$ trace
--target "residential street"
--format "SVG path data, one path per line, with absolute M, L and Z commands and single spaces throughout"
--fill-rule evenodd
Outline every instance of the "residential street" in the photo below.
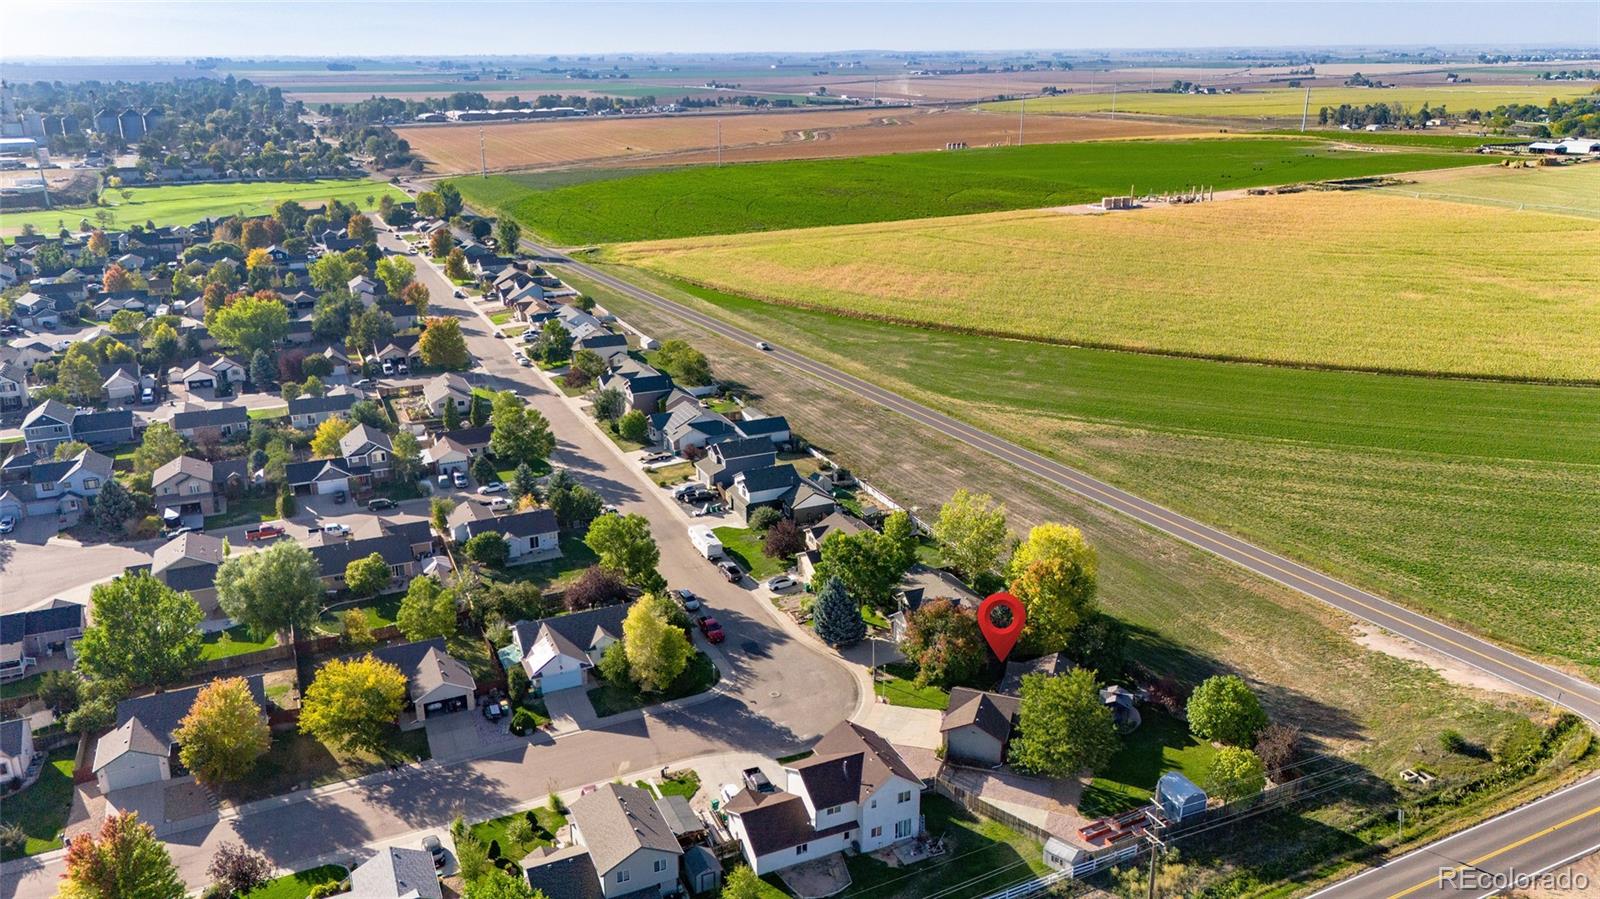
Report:
M 721 649 L 733 670 L 723 671 L 717 696 L 662 712 L 628 715 L 601 728 L 557 737 L 537 736 L 524 748 L 454 765 L 429 764 L 374 783 L 333 789 L 298 802 L 293 796 L 252 806 L 250 813 L 165 836 L 174 860 L 192 884 L 201 884 L 212 853 L 221 842 L 238 839 L 263 851 L 276 865 L 293 870 L 334 857 L 357 856 L 365 845 L 445 823 L 459 813 L 472 820 L 512 804 L 537 800 L 549 793 L 710 753 L 737 751 L 776 756 L 796 751 L 833 725 L 855 713 L 868 688 L 864 666 L 848 666 L 751 590 L 726 583 L 690 544 L 685 514 L 585 418 L 543 384 L 537 370 L 516 365 L 508 347 L 424 260 L 417 259 L 418 276 L 431 290 L 436 313 L 460 316 L 469 348 L 482 367 L 469 375 L 474 383 L 494 390 L 513 389 L 546 416 L 558 441 L 552 464 L 565 468 L 624 512 L 646 515 L 661 549 L 661 573 L 673 587 L 689 587 L 703 598 L 729 634 Z M 0 899 L 51 896 L 62 866 L 61 853 L 6 864 Z M 397 239 L 382 231 L 382 244 L 393 249 Z

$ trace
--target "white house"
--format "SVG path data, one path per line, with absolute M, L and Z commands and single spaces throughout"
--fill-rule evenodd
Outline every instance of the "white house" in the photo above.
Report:
M 724 788 L 730 833 L 739 840 L 745 860 L 757 874 L 764 874 L 851 848 L 864 854 L 916 836 L 921 828 L 920 796 L 924 784 L 900 755 L 883 737 L 848 720 L 834 727 L 816 743 L 813 756 L 784 767 L 786 789 L 761 793 L 747 786 L 734 793 L 731 786 Z
M 594 896 L 595 887 L 603 898 L 671 896 L 679 893 L 679 863 L 684 851 L 653 796 L 639 787 L 608 783 L 574 801 L 568 810 L 574 846 L 546 853 L 536 853 L 523 860 L 530 886 L 549 897 Z
M 561 554 L 559 543 L 559 527 L 554 512 L 546 507 L 496 517 L 491 514 L 485 517 L 478 513 L 466 513 L 459 528 L 452 526 L 452 535 L 458 543 L 463 543 L 481 533 L 500 532 L 509 546 L 508 564 L 517 564 L 554 558 Z M 479 504 L 468 502 L 462 505 L 483 507 Z
M 189 711 L 202 687 L 196 686 L 125 700 L 117 704 L 116 728 L 101 737 L 96 745 L 92 769 L 102 794 L 108 796 L 117 790 L 170 779 L 170 762 L 176 743 L 173 734 Z M 267 705 L 262 676 L 246 677 L 247 688 L 264 716 Z
M 431 855 L 425 850 L 391 846 L 381 849 L 373 856 L 350 871 L 351 896 L 367 899 L 442 899 L 443 893 Z
M 587 671 L 597 665 L 605 650 L 622 637 L 622 624 L 629 608 L 626 603 L 532 621 L 519 621 L 512 627 L 512 643 L 498 652 L 504 666 L 520 664 L 534 688 L 543 694 L 584 686 Z
M 0 784 L 24 777 L 35 756 L 31 722 L 29 718 L 16 718 L 0 722 Z

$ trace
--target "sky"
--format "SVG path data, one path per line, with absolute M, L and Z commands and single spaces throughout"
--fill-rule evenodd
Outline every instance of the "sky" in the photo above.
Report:
M 1600 0 L 1499 0 L 1440 2 L 1201 2 L 898 2 L 532 2 L 525 0 L 125 0 L 0 0 L 0 61 L 39 57 L 109 57 L 471 55 L 762 51 L 795 52 L 856 49 L 973 50 L 1388 45 L 1600 45 Z

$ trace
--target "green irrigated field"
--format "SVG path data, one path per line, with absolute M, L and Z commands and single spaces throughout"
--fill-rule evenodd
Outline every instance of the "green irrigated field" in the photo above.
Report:
M 1594 218 L 1600 218 L 1600 164 L 1584 164 L 1556 167 L 1524 168 L 1498 168 L 1441 174 L 1422 183 L 1383 189 L 1385 193 L 1416 198 L 1480 204 Z
M 1121 113 L 1226 118 L 1299 118 L 1306 107 L 1306 91 L 1295 87 L 1210 95 L 1119 91 L 1113 96 L 1111 92 L 1069 94 L 1026 100 L 1026 113 L 1080 113 L 1113 111 Z M 1545 82 L 1524 84 L 1487 83 L 1427 86 L 1406 86 L 1380 89 L 1353 87 L 1312 87 L 1310 94 L 1310 114 L 1314 122 L 1321 107 L 1364 106 L 1371 104 L 1398 104 L 1415 110 L 1424 105 L 1460 113 L 1475 108 L 1486 112 L 1500 105 L 1519 103 L 1542 104 L 1553 98 L 1568 99 L 1591 93 L 1593 86 L 1581 83 L 1563 84 Z M 1002 112 L 1017 113 L 1017 100 L 985 105 Z
M 1096 216 L 1040 211 L 644 243 L 609 249 L 608 258 L 760 299 L 857 316 L 1026 339 L 1216 358 L 1358 369 L 1567 380 L 1600 380 L 1600 356 L 1593 338 L 1600 324 L 1600 230 L 1584 219 L 1351 192 L 1316 192 Z
M 667 285 L 661 289 L 773 340 L 833 364 L 1139 493 L 1352 581 L 1494 637 L 1600 672 L 1600 559 L 1592 549 L 1600 526 L 1600 389 L 1419 378 L 1235 364 L 1009 341 L 864 321 L 695 289 L 691 295 Z M 1109 604 L 1129 601 L 1140 589 L 1106 580 Z
M 1336 149 L 1323 142 L 1276 139 L 1221 139 L 1193 141 L 1093 142 L 806 161 L 709 166 L 586 181 L 546 190 L 546 177 L 499 176 L 453 180 L 467 200 L 478 207 L 512 215 L 526 227 L 556 244 L 574 245 L 888 221 L 1094 202 L 1109 194 L 1174 191 L 1198 185 L 1227 189 L 1480 164 L 1482 159 L 1463 154 L 1424 151 L 1376 153 Z
M 382 182 L 359 178 L 187 185 L 126 188 L 129 195 L 125 200 L 118 189 L 106 189 L 103 194 L 107 207 L 78 207 L 0 214 L 0 233 L 14 234 L 30 223 L 42 233 L 53 233 L 61 227 L 76 231 L 81 220 L 87 217 L 94 226 L 102 227 L 95 214 L 103 209 L 115 216 L 107 227 L 111 230 L 122 230 L 131 225 L 153 221 L 157 226 L 190 224 L 202 219 L 236 214 L 259 215 L 270 213 L 275 205 L 285 200 L 295 200 L 306 206 L 322 206 L 329 198 L 370 208 L 386 193 L 398 201 L 408 199 L 402 192 Z M 374 204 L 366 203 L 369 196 L 374 198 Z

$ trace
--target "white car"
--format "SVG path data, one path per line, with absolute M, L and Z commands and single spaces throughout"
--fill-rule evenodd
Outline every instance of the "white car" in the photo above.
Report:
M 790 589 L 797 586 L 797 581 L 791 576 L 787 574 L 780 574 L 768 579 L 766 586 L 771 590 L 775 592 L 779 592 Z
M 0 534 L 9 534 L 14 530 L 16 523 L 15 517 L 10 516 L 0 517 Z
M 754 345 L 758 350 L 769 351 L 772 349 L 771 345 L 765 341 L 756 341 Z
M 501 496 L 493 499 L 487 504 L 487 508 L 493 512 L 510 511 L 513 507 L 511 501 L 506 497 Z
M 502 482 L 497 481 L 479 486 L 476 492 L 480 495 L 488 495 L 502 493 L 507 490 L 507 486 Z
M 73 342 L 70 340 L 62 340 L 57 342 L 53 345 L 53 349 L 59 352 L 63 352 L 67 350 L 71 347 Z
M 468 486 L 468 477 L 461 471 L 452 472 L 452 479 L 453 483 L 456 488 L 464 488 Z
M 323 533 L 339 536 L 349 536 L 350 530 L 347 526 L 337 523 L 333 523 L 323 527 Z

